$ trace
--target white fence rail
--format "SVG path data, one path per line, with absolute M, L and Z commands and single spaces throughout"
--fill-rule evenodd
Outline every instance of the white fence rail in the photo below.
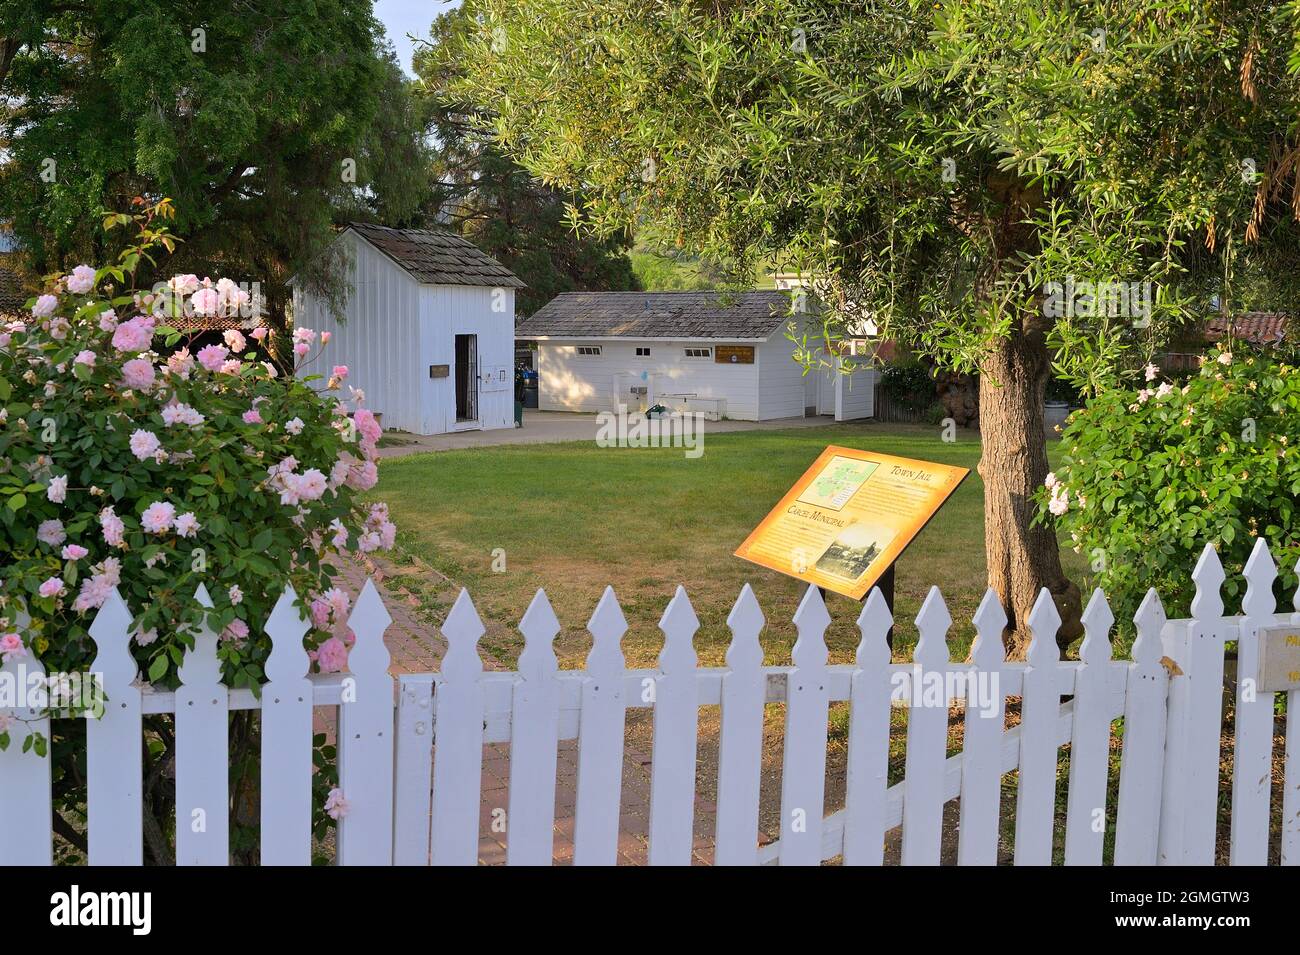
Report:
M 910 663 L 893 663 L 885 639 L 893 619 L 877 591 L 857 618 L 861 637 L 854 664 L 830 666 L 823 636 L 831 620 L 818 592 L 810 587 L 797 611 L 793 666 L 764 666 L 758 637 L 766 621 L 748 585 L 727 620 L 733 637 L 724 668 L 700 668 L 691 642 L 699 621 L 680 587 L 659 622 L 665 638 L 657 670 L 627 670 L 619 644 L 627 625 L 613 591 L 607 588 L 588 625 L 594 640 L 585 671 L 559 671 L 552 645 L 560 625 L 541 590 L 518 625 L 526 641 L 515 672 L 486 672 L 476 646 L 485 629 L 464 591 L 441 628 L 449 646 L 438 673 L 390 677 L 383 635 L 391 620 L 369 582 L 348 621 L 357 636 L 346 675 L 310 676 L 301 640 L 307 628 L 288 590 L 266 626 L 273 647 L 261 696 L 221 685 L 215 635 L 204 630 L 186 657 L 175 693 L 142 686 L 128 650 L 130 614 L 116 593 L 101 609 L 91 631 L 109 703 L 103 719 L 89 721 L 87 743 L 89 863 L 142 863 L 142 716 L 175 714 L 178 864 L 227 864 L 228 712 L 262 709 L 261 850 L 264 865 L 310 863 L 312 719 L 315 707 L 337 708 L 340 786 L 350 805 L 336 838 L 339 864 L 474 864 L 478 862 L 484 744 L 510 743 L 507 862 L 550 865 L 554 849 L 557 750 L 560 740 L 578 740 L 574 863 L 613 864 L 617 857 L 626 711 L 651 707 L 654 723 L 649 831 L 650 864 L 689 864 L 694 849 L 699 708 L 721 705 L 714 860 L 720 864 L 881 864 L 889 831 L 902 825 L 901 862 L 936 865 L 941 859 L 945 804 L 959 797 L 958 863 L 994 864 L 1002 841 L 1003 774 L 1016 770 L 1014 858 L 1017 865 L 1052 862 L 1060 746 L 1071 745 L 1064 841 L 1065 864 L 1100 865 L 1106 830 L 1115 829 L 1115 864 L 1211 864 L 1215 858 L 1225 642 L 1237 641 L 1239 674 L 1254 673 L 1260 627 L 1300 620 L 1274 607 L 1275 565 L 1261 541 L 1247 566 L 1242 615 L 1226 617 L 1220 593 L 1225 573 L 1210 547 L 1192 572 L 1197 591 L 1190 620 L 1168 621 L 1153 590 L 1135 617 L 1137 636 L 1129 661 L 1111 659 L 1111 612 L 1099 590 L 1088 604 L 1079 661 L 1060 660 L 1055 638 L 1061 620 L 1045 591 L 1029 617 L 1032 639 L 1025 662 L 1006 662 L 1002 650 L 1003 611 L 990 591 L 973 617 L 977 635 L 968 663 L 951 662 L 946 639 L 952 623 L 940 592 L 933 587 L 917 618 L 920 637 Z M 1238 680 L 1230 840 L 1232 864 L 1263 864 L 1269 857 L 1274 695 Z M 12 745 L 0 758 L 0 865 L 51 863 L 51 761 Z M 765 706 L 786 703 L 779 840 L 759 847 L 760 786 Z M 1300 756 L 1295 691 L 1289 701 L 1280 860 L 1300 863 Z M 849 703 L 845 806 L 826 816 L 824 791 L 829 706 Z M 888 786 L 891 697 L 909 700 L 904 780 Z M 1124 717 L 1117 805 L 1106 804 L 1111 723 Z M 965 705 L 962 752 L 948 755 L 951 704 Z M 1020 700 L 1020 725 L 1004 728 L 1006 698 Z

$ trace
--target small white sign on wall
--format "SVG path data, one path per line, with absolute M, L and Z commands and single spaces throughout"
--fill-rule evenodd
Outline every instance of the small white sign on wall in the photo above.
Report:
M 1258 681 L 1258 688 L 1266 692 L 1276 692 L 1300 689 L 1300 627 L 1293 625 L 1262 627 L 1258 635 L 1260 651 Z
M 499 392 L 509 390 L 512 384 L 512 374 L 509 366 L 490 366 L 484 368 L 480 374 L 480 391 L 485 392 Z

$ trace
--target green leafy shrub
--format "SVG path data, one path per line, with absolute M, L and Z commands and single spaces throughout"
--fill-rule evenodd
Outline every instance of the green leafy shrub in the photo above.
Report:
M 1064 461 L 1041 492 L 1039 521 L 1054 520 L 1088 558 L 1119 619 L 1129 619 L 1148 588 L 1156 588 L 1170 616 L 1187 616 L 1194 590 L 1190 575 L 1205 544 L 1215 545 L 1229 577 L 1223 591 L 1230 609 L 1245 591 L 1240 573 L 1258 537 L 1265 538 L 1280 569 L 1279 597 L 1289 603 L 1296 584 L 1295 563 L 1300 554 L 1300 525 L 1295 506 L 1300 490 L 1300 372 L 1270 355 L 1217 350 L 1181 388 L 1163 379 L 1155 365 L 1147 366 L 1145 386 L 1137 391 L 1121 388 L 1104 391 L 1071 417 L 1063 433 Z

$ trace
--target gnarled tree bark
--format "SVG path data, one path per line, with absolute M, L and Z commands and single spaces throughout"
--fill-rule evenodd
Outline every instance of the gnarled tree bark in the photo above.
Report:
M 1080 590 L 1063 573 L 1056 536 L 1052 526 L 1031 526 L 1037 507 L 1033 495 L 1043 486 L 1048 470 L 1043 417 L 1044 390 L 1052 368 L 1042 326 L 1029 322 L 995 347 L 982 364 L 980 380 L 980 426 L 983 449 L 978 469 L 985 486 L 985 537 L 989 585 L 1001 598 L 1009 619 L 1005 640 L 1013 657 L 1022 657 L 1030 639 L 1027 618 L 1043 587 L 1050 592 L 1063 621 L 1057 639 L 1062 651 L 1082 635 Z

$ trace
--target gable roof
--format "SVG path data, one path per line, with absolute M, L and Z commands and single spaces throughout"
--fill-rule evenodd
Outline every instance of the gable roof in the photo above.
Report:
M 1233 338 L 1256 345 L 1266 345 L 1277 344 L 1284 339 L 1287 328 L 1287 314 L 1279 312 L 1245 312 L 1239 314 L 1230 320 L 1222 317 L 1213 318 L 1207 322 L 1205 338 L 1210 341 L 1221 341 L 1230 331 Z
M 354 231 L 422 284 L 491 287 L 524 288 L 525 284 L 506 267 L 465 239 L 447 232 L 416 229 L 396 229 L 368 223 L 351 222 L 347 228 Z
M 516 323 L 516 337 L 527 339 L 562 338 L 596 338 L 765 340 L 790 319 L 791 297 L 786 291 L 742 292 L 691 292 L 564 292 L 529 317 Z

